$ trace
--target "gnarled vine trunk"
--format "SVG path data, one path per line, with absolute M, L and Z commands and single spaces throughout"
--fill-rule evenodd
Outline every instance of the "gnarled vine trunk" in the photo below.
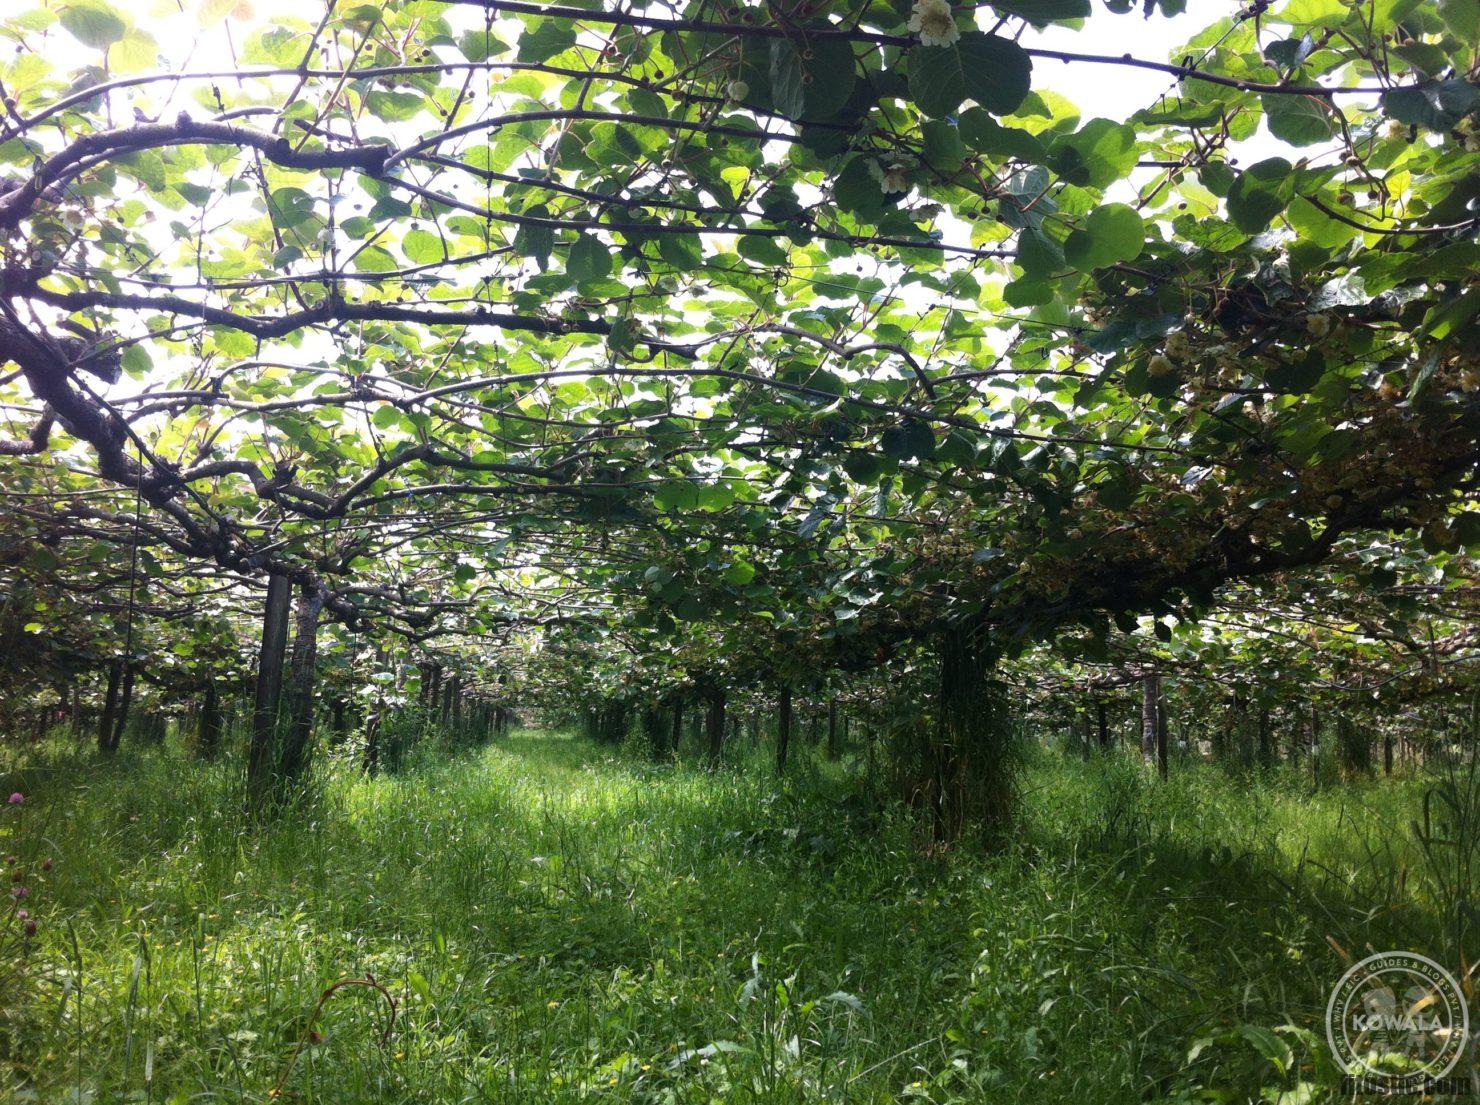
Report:
M 206 683 L 199 710 L 198 725 L 195 746 L 196 755 L 204 759 L 213 758 L 219 749 L 222 727 L 222 718 L 219 699 L 219 694 L 214 678 Z
M 291 593 L 287 575 L 272 573 L 269 577 L 263 620 L 263 633 L 260 647 L 247 775 L 247 806 L 256 813 L 265 810 L 271 797 L 276 766 L 277 732 Z
M 1004 688 L 995 677 L 998 654 L 984 626 L 972 621 L 949 626 L 937 637 L 938 677 L 933 723 L 913 725 L 898 732 L 893 752 L 898 783 L 911 803 L 926 815 L 932 837 L 938 844 L 952 843 L 968 832 L 996 834 L 1010 824 L 1016 805 L 1016 751 L 1012 721 Z
M 725 734 L 726 712 L 726 693 L 722 690 L 714 690 L 709 696 L 705 718 L 706 735 L 708 744 L 707 753 L 707 766 L 712 770 L 718 767 L 722 756 Z
M 1164 778 L 1166 774 L 1165 720 L 1160 673 L 1151 672 L 1142 677 L 1142 719 L 1141 750 L 1144 759 L 1157 765 L 1158 773 Z
M 97 738 L 99 750 L 103 752 L 112 752 L 115 748 L 114 739 L 120 689 L 123 675 L 123 664 L 119 660 L 109 664 L 105 699 L 99 722 Z
M 281 746 L 277 772 L 277 789 L 291 787 L 304 775 L 308 766 L 314 716 L 317 630 L 324 601 L 323 593 L 317 588 L 305 588 L 300 590 L 295 616 L 295 630 L 291 663 L 285 694 Z

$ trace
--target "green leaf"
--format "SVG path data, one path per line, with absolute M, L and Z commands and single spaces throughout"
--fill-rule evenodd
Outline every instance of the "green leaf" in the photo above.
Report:
M 1086 220 L 1084 226 L 1072 232 L 1064 244 L 1064 258 L 1067 263 L 1085 272 L 1120 262 L 1132 260 L 1142 252 L 1145 240 L 1144 222 L 1137 211 L 1127 204 L 1113 203 L 1096 208 Z
M 975 151 L 995 157 L 1009 157 L 1032 163 L 1041 163 L 1045 157 L 1045 150 L 1041 140 L 1025 130 L 1000 124 L 989 113 L 978 107 L 973 107 L 962 112 L 959 124 L 960 137 Z
M 803 58 L 804 78 L 804 117 L 810 120 L 822 121 L 834 118 L 851 99 L 857 80 L 857 62 L 850 43 L 842 39 L 813 40 Z
M 577 284 L 602 279 L 611 274 L 613 266 L 611 254 L 607 246 L 592 234 L 580 233 L 570 247 L 567 255 L 566 272 Z
M 742 586 L 752 581 L 756 574 L 756 568 L 749 562 L 741 560 L 730 566 L 724 575 L 725 581 L 733 585 Z
M 998 115 L 1010 114 L 1022 104 L 1031 87 L 1031 58 L 1020 45 L 1004 38 L 975 31 L 963 33 L 957 43 L 946 47 L 916 46 L 909 54 L 909 91 L 917 106 L 927 115 L 938 118 L 953 114 L 969 97 L 986 110 Z
M 693 483 L 686 481 L 676 481 L 661 486 L 655 491 L 653 499 L 656 508 L 664 512 L 687 511 L 695 509 L 699 506 L 699 488 Z
M 701 267 L 703 263 L 703 255 L 698 236 L 691 233 L 665 233 L 658 237 L 658 253 L 665 261 L 678 271 L 687 271 Z
M 444 261 L 445 255 L 442 241 L 438 235 L 422 229 L 411 229 L 402 237 L 401 248 L 404 255 L 415 264 L 429 264 Z
M 458 40 L 459 50 L 468 61 L 481 62 L 493 56 L 508 51 L 509 47 L 485 29 L 466 31 Z
M 607 341 L 608 346 L 612 353 L 618 355 L 631 353 L 637 344 L 638 334 L 631 318 L 619 318 L 611 323 L 611 328 Z
M 1103 190 L 1129 173 L 1137 161 L 1137 136 L 1134 128 L 1105 118 L 1094 118 L 1080 129 L 1056 141 L 1050 149 L 1047 164 L 1069 183 Z
M 153 365 L 152 357 L 142 344 L 134 344 L 127 347 L 122 356 L 121 363 L 124 370 L 131 376 L 135 378 L 140 378 L 149 372 Z
M 1273 64 L 1286 71 L 1292 70 L 1304 62 L 1314 49 L 1314 39 L 1308 32 L 1297 38 L 1293 37 L 1268 43 L 1263 48 L 1264 56 Z
M 1278 365 L 1268 371 L 1265 376 L 1267 385 L 1279 391 L 1291 394 L 1303 394 L 1313 389 L 1320 380 L 1326 369 L 1326 360 L 1319 350 L 1309 350 L 1300 360 Z
M 1440 17 L 1448 28 L 1463 42 L 1473 45 L 1480 41 L 1480 7 L 1471 0 L 1439 0 L 1437 8 Z
M 1390 90 L 1381 96 L 1380 101 L 1383 111 L 1391 118 L 1401 123 L 1416 124 L 1437 132 L 1445 132 L 1456 126 L 1460 120 L 1480 106 L 1480 93 L 1465 79 L 1457 77 L 1441 81 L 1426 81 L 1416 86 Z
M 935 451 L 935 437 L 929 425 L 919 421 L 910 421 L 897 426 L 890 427 L 883 432 L 880 441 L 885 454 L 898 460 L 914 458 L 923 459 L 930 457 Z
M 1048 276 L 1065 267 L 1066 260 L 1062 247 L 1041 231 L 1028 229 L 1019 234 L 1016 259 L 1027 277 Z
M 701 509 L 712 512 L 720 511 L 731 505 L 735 500 L 735 491 L 728 483 L 716 483 L 701 485 L 697 490 L 696 505 Z
M 744 99 L 763 107 L 770 107 L 788 118 L 818 122 L 833 119 L 847 105 L 853 95 L 857 81 L 857 61 L 851 44 L 844 39 L 814 37 L 809 26 L 787 25 L 789 37 L 747 43 L 742 49 L 743 61 L 737 75 L 750 87 Z M 819 140 L 820 136 L 813 134 L 808 142 Z
M 1240 174 L 1230 189 L 1227 201 L 1229 214 L 1236 227 L 1248 234 L 1260 233 L 1285 209 L 1293 195 L 1293 188 L 1290 182 L 1293 167 L 1287 159 L 1275 157 L 1259 162 Z
M 922 127 L 925 160 L 931 167 L 944 172 L 953 172 L 962 167 L 966 150 L 956 127 L 948 122 L 937 120 L 925 121 Z
M 517 58 L 522 62 L 543 62 L 576 45 L 577 35 L 574 24 L 570 20 L 541 17 L 519 37 Z
M 1262 98 L 1266 124 L 1272 135 L 1293 145 L 1302 146 L 1329 140 L 1338 133 L 1339 128 L 1333 117 L 1333 109 L 1328 100 L 1312 96 L 1296 96 L 1281 94 L 1265 94 Z
M 534 259 L 542 271 L 546 269 L 554 247 L 554 229 L 548 226 L 538 225 L 522 225 L 516 233 L 514 245 L 516 250 L 526 256 Z M 543 205 L 535 205 L 527 210 L 526 214 L 531 217 L 545 219 L 550 218 L 550 211 Z
M 122 39 L 128 31 L 127 23 L 109 7 L 99 0 L 75 0 L 64 9 L 59 18 L 61 25 L 75 38 L 86 46 L 101 50 Z
M 1293 1054 L 1289 1046 L 1267 1027 L 1240 1023 L 1238 1027 L 1240 1033 L 1254 1048 L 1257 1052 L 1275 1066 L 1281 1077 L 1288 1071 L 1293 1061 Z
M 876 480 L 881 470 L 881 464 L 874 454 L 860 450 L 852 450 L 845 456 L 843 463 L 843 468 L 849 477 L 859 483 L 871 483 Z
M 739 255 L 763 265 L 772 266 L 784 265 L 788 259 L 788 251 L 779 244 L 776 239 L 757 235 L 744 235 L 740 240 L 736 248 Z
M 1419 332 L 1433 339 L 1442 340 L 1463 329 L 1480 313 L 1480 287 L 1471 287 L 1459 295 L 1433 307 L 1426 316 Z
M 787 38 L 775 38 L 770 42 L 770 64 L 769 71 L 772 102 L 780 113 L 792 119 L 800 118 L 805 111 L 804 72 L 801 57 L 795 45 Z
M 362 272 L 377 272 L 384 273 L 396 271 L 399 267 L 394 257 L 388 251 L 376 246 L 371 246 L 360 251 L 356 256 L 353 263 L 356 270 Z
M 884 196 L 879 182 L 874 176 L 869 166 L 870 159 L 861 155 L 850 161 L 836 177 L 833 183 L 833 198 L 839 208 L 863 221 L 871 222 L 876 221 L 883 211 Z

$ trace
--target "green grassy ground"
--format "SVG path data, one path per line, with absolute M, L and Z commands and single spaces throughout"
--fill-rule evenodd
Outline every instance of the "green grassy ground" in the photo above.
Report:
M 758 763 L 712 775 L 684 767 L 653 767 L 556 734 L 525 733 L 464 759 L 424 763 L 396 778 L 365 780 L 346 769 L 330 772 L 314 805 L 264 830 L 242 824 L 232 773 L 159 754 L 103 765 L 61 757 L 10 778 L 31 793 L 23 814 L 57 865 L 35 883 L 29 1002 L 13 1002 L 5 1048 L 23 1061 L 10 1075 L 32 1100 L 265 1102 L 282 1079 L 281 1099 L 310 1102 L 1028 1102 L 1190 1100 L 1201 1089 L 1248 1097 L 1326 1077 L 1319 1017 L 1346 952 L 1397 946 L 1441 952 L 1402 868 L 1415 859 L 1403 837 L 1419 791 L 1413 782 L 1373 783 L 1310 795 L 1294 776 L 1250 783 L 1192 764 L 1160 787 L 1128 759 L 1087 764 L 1045 756 L 1027 768 L 1021 841 L 1004 851 L 925 855 L 905 821 L 863 798 L 842 772 L 805 764 L 782 786 Z M 365 987 L 338 990 L 310 1026 L 318 995 L 337 979 L 369 975 L 384 985 L 398 1010 L 385 1044 L 386 999 Z M 290 1054 L 316 1033 L 286 1075 Z

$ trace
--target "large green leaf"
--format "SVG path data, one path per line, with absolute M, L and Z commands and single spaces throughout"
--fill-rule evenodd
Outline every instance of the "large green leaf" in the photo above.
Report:
M 1382 95 L 1381 104 L 1385 114 L 1400 122 L 1419 125 L 1433 131 L 1448 131 L 1458 124 L 1460 120 L 1480 106 L 1480 92 L 1464 78 L 1458 77 L 1440 81 L 1426 81 L 1417 86 L 1390 90 Z
M 1302 146 L 1330 140 L 1340 131 L 1333 113 L 1334 109 L 1328 101 L 1320 97 L 1267 94 L 1262 97 L 1267 127 L 1274 136 L 1293 145 Z
M 779 38 L 772 40 L 770 47 L 770 81 L 771 99 L 777 110 L 791 118 L 801 118 L 805 108 L 804 70 L 800 51 L 789 39 Z
M 522 62 L 543 62 L 575 45 L 577 36 L 574 24 L 569 20 L 549 18 L 540 18 L 519 37 L 517 59 Z
M 809 42 L 800 47 L 790 39 L 780 38 L 771 40 L 769 60 L 770 99 L 779 112 L 792 119 L 826 120 L 836 115 L 851 97 L 856 81 L 856 60 L 849 42 L 839 39 L 823 39 Z
M 598 238 L 588 233 L 580 233 L 570 248 L 567 256 L 566 273 L 579 284 L 608 277 L 612 270 L 612 258 L 609 250 Z
M 402 251 L 408 259 L 417 264 L 430 264 L 443 260 L 445 253 L 441 238 L 436 234 L 426 230 L 416 228 L 408 231 L 402 238 L 401 247 Z
M 973 31 L 962 34 L 957 43 L 947 47 L 917 46 L 909 54 L 909 91 L 917 106 L 927 115 L 938 118 L 952 114 L 969 98 L 994 115 L 1010 114 L 1022 104 L 1031 87 L 1031 58 L 1020 45 L 999 36 Z
M 1227 202 L 1230 217 L 1238 228 L 1248 234 L 1260 233 L 1285 209 L 1293 195 L 1291 176 L 1294 168 L 1287 159 L 1275 157 L 1259 162 L 1240 174 L 1229 191 Z
M 1145 240 L 1144 220 L 1135 209 L 1123 203 L 1113 203 L 1096 208 L 1086 220 L 1084 226 L 1073 231 L 1064 243 L 1064 258 L 1067 263 L 1084 271 L 1134 259 L 1142 252 Z
M 836 177 L 833 183 L 833 198 L 838 207 L 863 221 L 871 222 L 877 220 L 883 210 L 884 196 L 879 182 L 871 171 L 869 158 L 861 156 L 850 161 Z
M 127 23 L 110 7 L 99 0 L 76 0 L 68 3 L 58 18 L 62 26 L 81 43 L 95 49 L 104 49 L 123 38 L 128 30 Z

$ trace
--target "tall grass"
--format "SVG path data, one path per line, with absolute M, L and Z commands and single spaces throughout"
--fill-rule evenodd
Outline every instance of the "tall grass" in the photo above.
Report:
M 7 1007 L 0 1093 L 39 1101 L 262 1102 L 279 1085 L 282 1099 L 307 1102 L 1023 1102 L 1185 1100 L 1206 1090 L 1239 1101 L 1326 1077 L 1314 1030 L 1343 960 L 1370 945 L 1434 950 L 1443 930 L 1404 870 L 1419 786 L 1406 780 L 1307 794 L 1303 780 L 1275 773 L 1239 780 L 1187 764 L 1162 786 L 1130 758 L 1082 762 L 1044 754 L 1026 765 L 1020 844 L 1003 852 L 927 855 L 907 817 L 871 800 L 842 767 L 804 761 L 780 784 L 764 758 L 714 774 L 640 759 L 557 734 L 521 733 L 471 757 L 417 761 L 399 776 L 365 779 L 345 766 L 325 769 L 313 801 L 264 828 L 244 821 L 235 771 L 158 752 L 107 762 L 42 756 L 0 786 L 26 790 L 54 857 L 32 960 L 33 994 Z M 338 989 L 309 1022 L 323 991 L 342 978 L 374 978 L 397 1004 L 392 1027 L 386 998 L 366 986 Z

